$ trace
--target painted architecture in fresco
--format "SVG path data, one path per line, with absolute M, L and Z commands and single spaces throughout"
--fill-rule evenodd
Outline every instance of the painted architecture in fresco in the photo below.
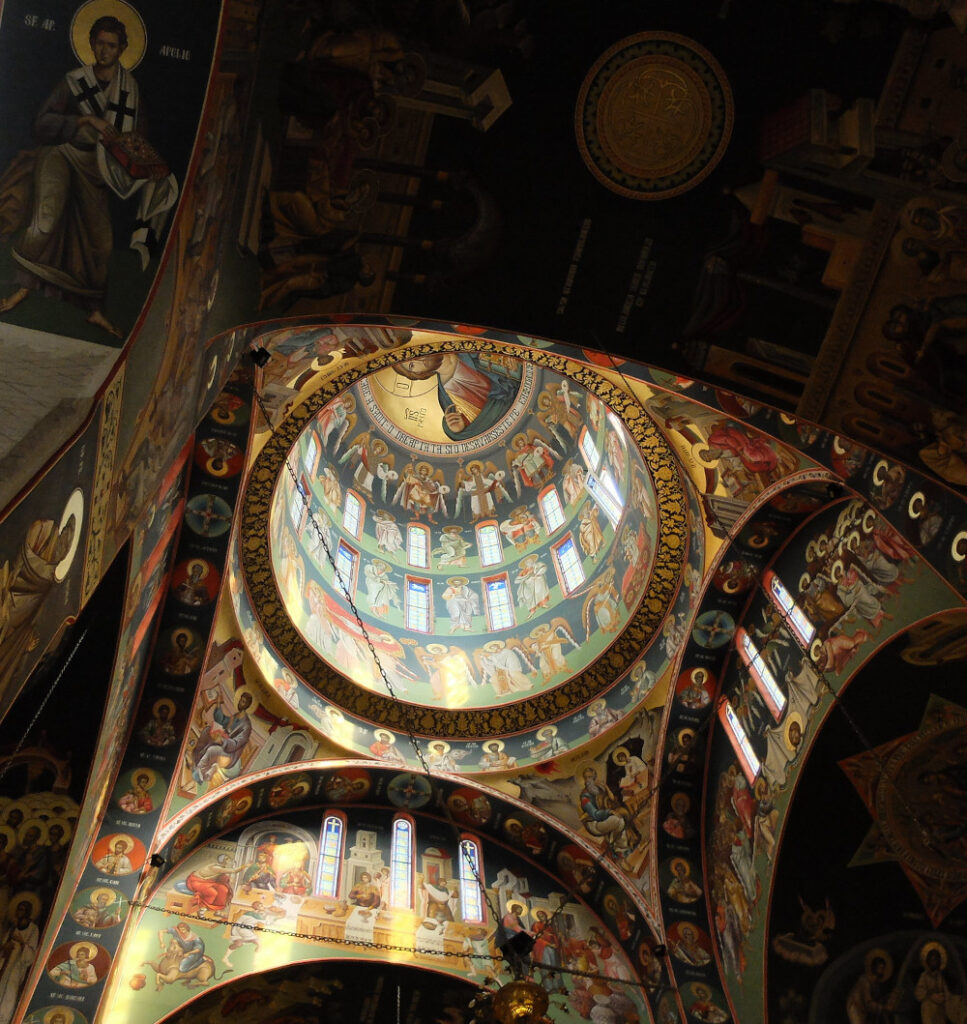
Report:
M 550 993 L 550 1022 L 945 1024 L 967 1018 L 965 816 L 967 520 L 963 393 L 967 21 L 959 3 L 686 3 L 659 13 L 633 5 L 229 1 L 202 5 L 111 0 L 2 0 L 0 60 L 9 71 L 0 159 L 0 875 L 0 1024 L 269 1022 L 407 1020 L 471 1024 L 471 1004 L 511 978 L 505 939 L 524 933 L 534 942 L 524 969 Z

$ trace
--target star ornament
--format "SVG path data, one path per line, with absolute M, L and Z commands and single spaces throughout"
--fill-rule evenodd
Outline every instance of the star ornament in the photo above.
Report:
M 873 824 L 848 866 L 854 867 L 891 861 L 898 862 L 916 891 L 934 928 L 967 896 L 967 709 L 931 694 L 918 730 L 839 762 L 872 816 Z

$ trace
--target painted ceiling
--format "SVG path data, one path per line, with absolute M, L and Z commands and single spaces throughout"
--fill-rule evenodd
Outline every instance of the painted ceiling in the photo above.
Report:
M 0 1023 L 471 1021 L 470 997 L 509 979 L 502 937 L 524 930 L 535 940 L 531 971 L 553 993 L 550 1020 L 929 1024 L 958 1019 L 967 998 L 963 855 L 965 509 L 962 420 L 930 409 L 961 380 L 963 185 L 950 154 L 963 123 L 964 40 L 939 3 L 928 28 L 891 4 L 182 4 L 2 0 L 0 63 L 11 69 L 0 194 L 4 524 L 0 535 Z M 124 65 L 136 78 L 177 202 L 154 225 L 158 246 L 128 245 L 141 198 L 86 209 L 113 247 L 74 271 L 108 280 L 66 303 L 62 277 L 40 288 L 24 273 L 33 195 L 49 195 L 30 146 L 37 109 L 58 104 L 57 74 L 88 61 L 84 27 L 103 11 L 137 24 Z M 827 332 L 864 322 L 867 346 L 856 359 L 917 392 L 887 405 L 904 421 L 902 456 L 844 409 L 835 429 L 651 363 L 739 337 L 807 374 Z M 830 111 L 878 96 L 877 145 L 905 156 L 858 199 L 808 173 L 771 194 L 758 153 L 760 129 L 822 85 Z M 487 95 L 454 100 L 461 68 Z M 813 382 L 837 375 L 840 362 L 816 357 Z

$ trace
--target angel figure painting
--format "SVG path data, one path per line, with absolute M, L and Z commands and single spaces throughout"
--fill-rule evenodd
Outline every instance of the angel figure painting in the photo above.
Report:
M 496 468 L 493 463 L 475 460 L 457 470 L 456 481 L 456 513 L 459 515 L 465 504 L 468 504 L 474 521 L 494 514 L 497 502 L 504 500 L 510 502 L 510 496 L 503 484 L 506 474 Z
M 436 524 L 435 515 L 448 515 L 444 496 L 449 493 L 449 487 L 445 484 L 442 471 L 434 468 L 427 462 L 421 462 L 415 465 L 411 463 L 406 466 L 400 475 L 400 480 L 393 497 L 393 503 L 400 505 L 418 519 L 425 515 L 430 523 Z

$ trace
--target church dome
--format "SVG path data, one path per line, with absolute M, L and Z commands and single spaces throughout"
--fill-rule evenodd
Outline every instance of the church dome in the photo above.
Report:
M 664 440 L 639 404 L 601 375 L 551 353 L 490 342 L 437 339 L 379 356 L 314 393 L 273 435 L 255 466 L 247 503 L 254 516 L 262 508 L 261 542 L 243 528 L 242 560 L 261 631 L 290 671 L 341 712 L 374 723 L 439 737 L 477 739 L 493 735 L 496 709 L 499 736 L 554 721 L 607 691 L 646 649 L 675 593 L 686 543 L 680 484 Z M 493 749 L 491 768 L 506 766 L 502 749 Z

